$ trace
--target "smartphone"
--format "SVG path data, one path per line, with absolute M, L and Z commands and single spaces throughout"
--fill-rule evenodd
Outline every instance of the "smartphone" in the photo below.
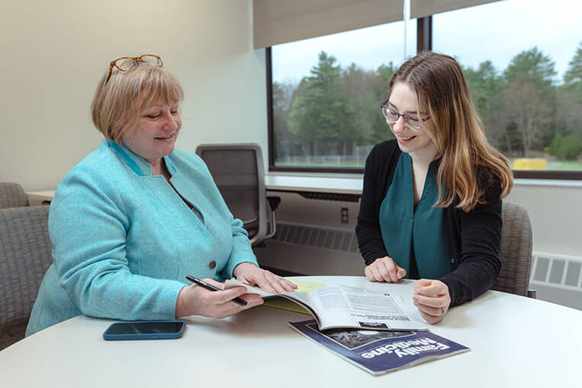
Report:
M 174 320 L 168 321 L 146 321 L 124 322 L 119 322 L 111 324 L 103 334 L 103 338 L 108 341 L 117 340 L 142 340 L 165 339 L 175 339 L 181 337 L 185 329 L 186 325 L 184 321 Z

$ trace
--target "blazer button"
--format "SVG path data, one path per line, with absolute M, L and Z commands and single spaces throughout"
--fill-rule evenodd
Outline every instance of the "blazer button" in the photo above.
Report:
M 451 263 L 455 263 L 455 258 L 453 257 L 451 257 L 450 260 Z
M 216 267 L 216 263 L 213 259 L 209 264 L 209 268 L 212 269 L 214 269 Z

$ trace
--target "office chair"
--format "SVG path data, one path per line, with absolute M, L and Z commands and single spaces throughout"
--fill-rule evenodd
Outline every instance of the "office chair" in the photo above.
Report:
M 28 196 L 26 194 L 23 188 L 19 184 L 10 182 L 0 182 L 0 209 L 16 207 L 25 206 L 29 206 Z
M 536 294 L 535 290 L 530 290 L 529 285 L 532 257 L 532 232 L 530 220 L 526 209 L 517 204 L 503 201 L 502 212 L 503 223 L 500 256 L 502 267 L 500 273 L 492 289 L 499 291 L 536 298 Z
M 27 324 L 42 280 L 46 271 L 52 262 L 51 252 L 52 248 L 49 237 L 48 226 L 49 206 L 29 206 L 0 209 L 0 351 L 23 338 L 24 338 Z
M 248 233 L 250 241 L 253 247 L 259 246 L 266 240 L 272 237 L 276 232 L 276 216 L 275 212 L 280 202 L 280 197 L 267 197 L 264 179 L 264 168 L 261 147 L 257 144 L 252 143 L 248 144 L 204 144 L 197 147 L 196 152 L 205 162 L 220 192 L 234 217 L 240 219 Z

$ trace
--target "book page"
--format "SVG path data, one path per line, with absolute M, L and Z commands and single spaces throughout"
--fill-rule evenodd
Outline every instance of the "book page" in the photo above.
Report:
M 240 286 L 244 286 L 249 294 L 256 294 L 265 299 L 265 305 L 286 310 L 313 315 L 317 318 L 316 314 L 309 305 L 309 293 L 326 285 L 319 283 L 293 279 L 288 279 L 299 287 L 293 292 L 282 293 L 280 294 L 267 291 L 257 287 L 251 286 L 236 279 L 229 279 L 225 281 L 225 288 L 230 288 Z
M 264 290 L 258 287 L 251 286 L 243 282 L 233 278 L 226 280 L 225 284 L 225 288 L 230 288 L 234 287 L 241 286 L 245 287 L 249 293 L 258 295 L 264 298 L 275 297 L 281 295 L 276 293 L 275 293 Z M 303 280 L 296 279 L 290 278 L 285 278 L 298 286 L 292 293 L 296 293 L 300 292 L 305 293 L 309 293 L 316 289 L 320 288 L 325 286 L 325 284 Z
M 371 291 L 356 287 L 340 286 L 328 286 L 312 291 L 309 296 L 312 307 L 317 311 L 322 329 L 344 327 L 353 327 L 380 330 L 427 330 L 426 325 L 411 320 L 407 314 L 405 306 L 400 297 L 386 292 Z
M 318 283 L 310 282 L 305 282 L 304 286 L 307 285 L 307 291 L 298 291 L 283 293 L 276 293 L 267 291 L 260 288 L 249 285 L 243 282 L 233 278 L 225 281 L 225 288 L 231 288 L 241 286 L 247 288 L 247 293 L 251 294 L 255 294 L 260 296 L 264 299 L 279 297 L 285 297 L 293 300 L 301 304 L 309 306 L 309 290 L 314 288 L 313 285 Z M 306 283 L 313 283 L 312 286 Z
M 225 282 L 225 288 L 240 286 L 246 287 L 248 293 L 259 295 L 265 299 L 276 297 L 283 297 L 294 301 L 310 312 L 320 325 L 320 329 L 337 328 L 355 328 L 379 330 L 428 330 L 427 326 L 423 323 L 411 320 L 406 311 L 405 305 L 398 295 L 386 292 L 372 291 L 357 287 L 330 285 L 314 288 L 311 292 L 300 291 L 277 294 L 254 287 L 235 279 L 230 279 Z
M 272 297 L 279 295 L 279 294 L 267 291 L 260 288 L 249 285 L 243 282 L 233 278 L 225 280 L 225 289 L 227 289 L 241 286 L 247 288 L 247 293 L 252 294 L 257 294 L 263 298 L 267 298 Z
M 304 292 L 309 293 L 318 288 L 320 288 L 326 286 L 326 284 L 314 282 L 303 280 L 291 278 L 285 278 L 298 286 L 295 290 L 295 292 Z
M 304 314 L 311 315 L 310 311 L 306 309 L 299 304 L 287 298 L 283 297 L 272 297 L 274 298 L 269 298 L 264 301 L 264 306 L 276 308 L 284 310 L 296 312 Z M 325 287 L 325 284 L 291 278 L 285 278 L 294 283 L 297 287 L 294 292 L 300 292 L 309 293 L 314 290 L 321 287 Z

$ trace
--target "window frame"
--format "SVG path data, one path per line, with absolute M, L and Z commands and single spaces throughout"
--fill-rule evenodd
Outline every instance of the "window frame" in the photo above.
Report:
M 297 167 L 275 166 L 275 143 L 273 102 L 272 53 L 271 47 L 265 47 L 266 69 L 267 93 L 267 113 L 268 135 L 268 172 L 323 173 L 352 174 L 363 174 L 365 168 L 327 167 Z M 561 171 L 555 170 L 551 171 L 527 170 L 513 170 L 514 177 L 518 179 L 562 180 L 573 180 L 582 181 L 582 171 Z M 427 16 L 417 19 L 417 53 L 427 50 L 432 50 L 432 16 Z

